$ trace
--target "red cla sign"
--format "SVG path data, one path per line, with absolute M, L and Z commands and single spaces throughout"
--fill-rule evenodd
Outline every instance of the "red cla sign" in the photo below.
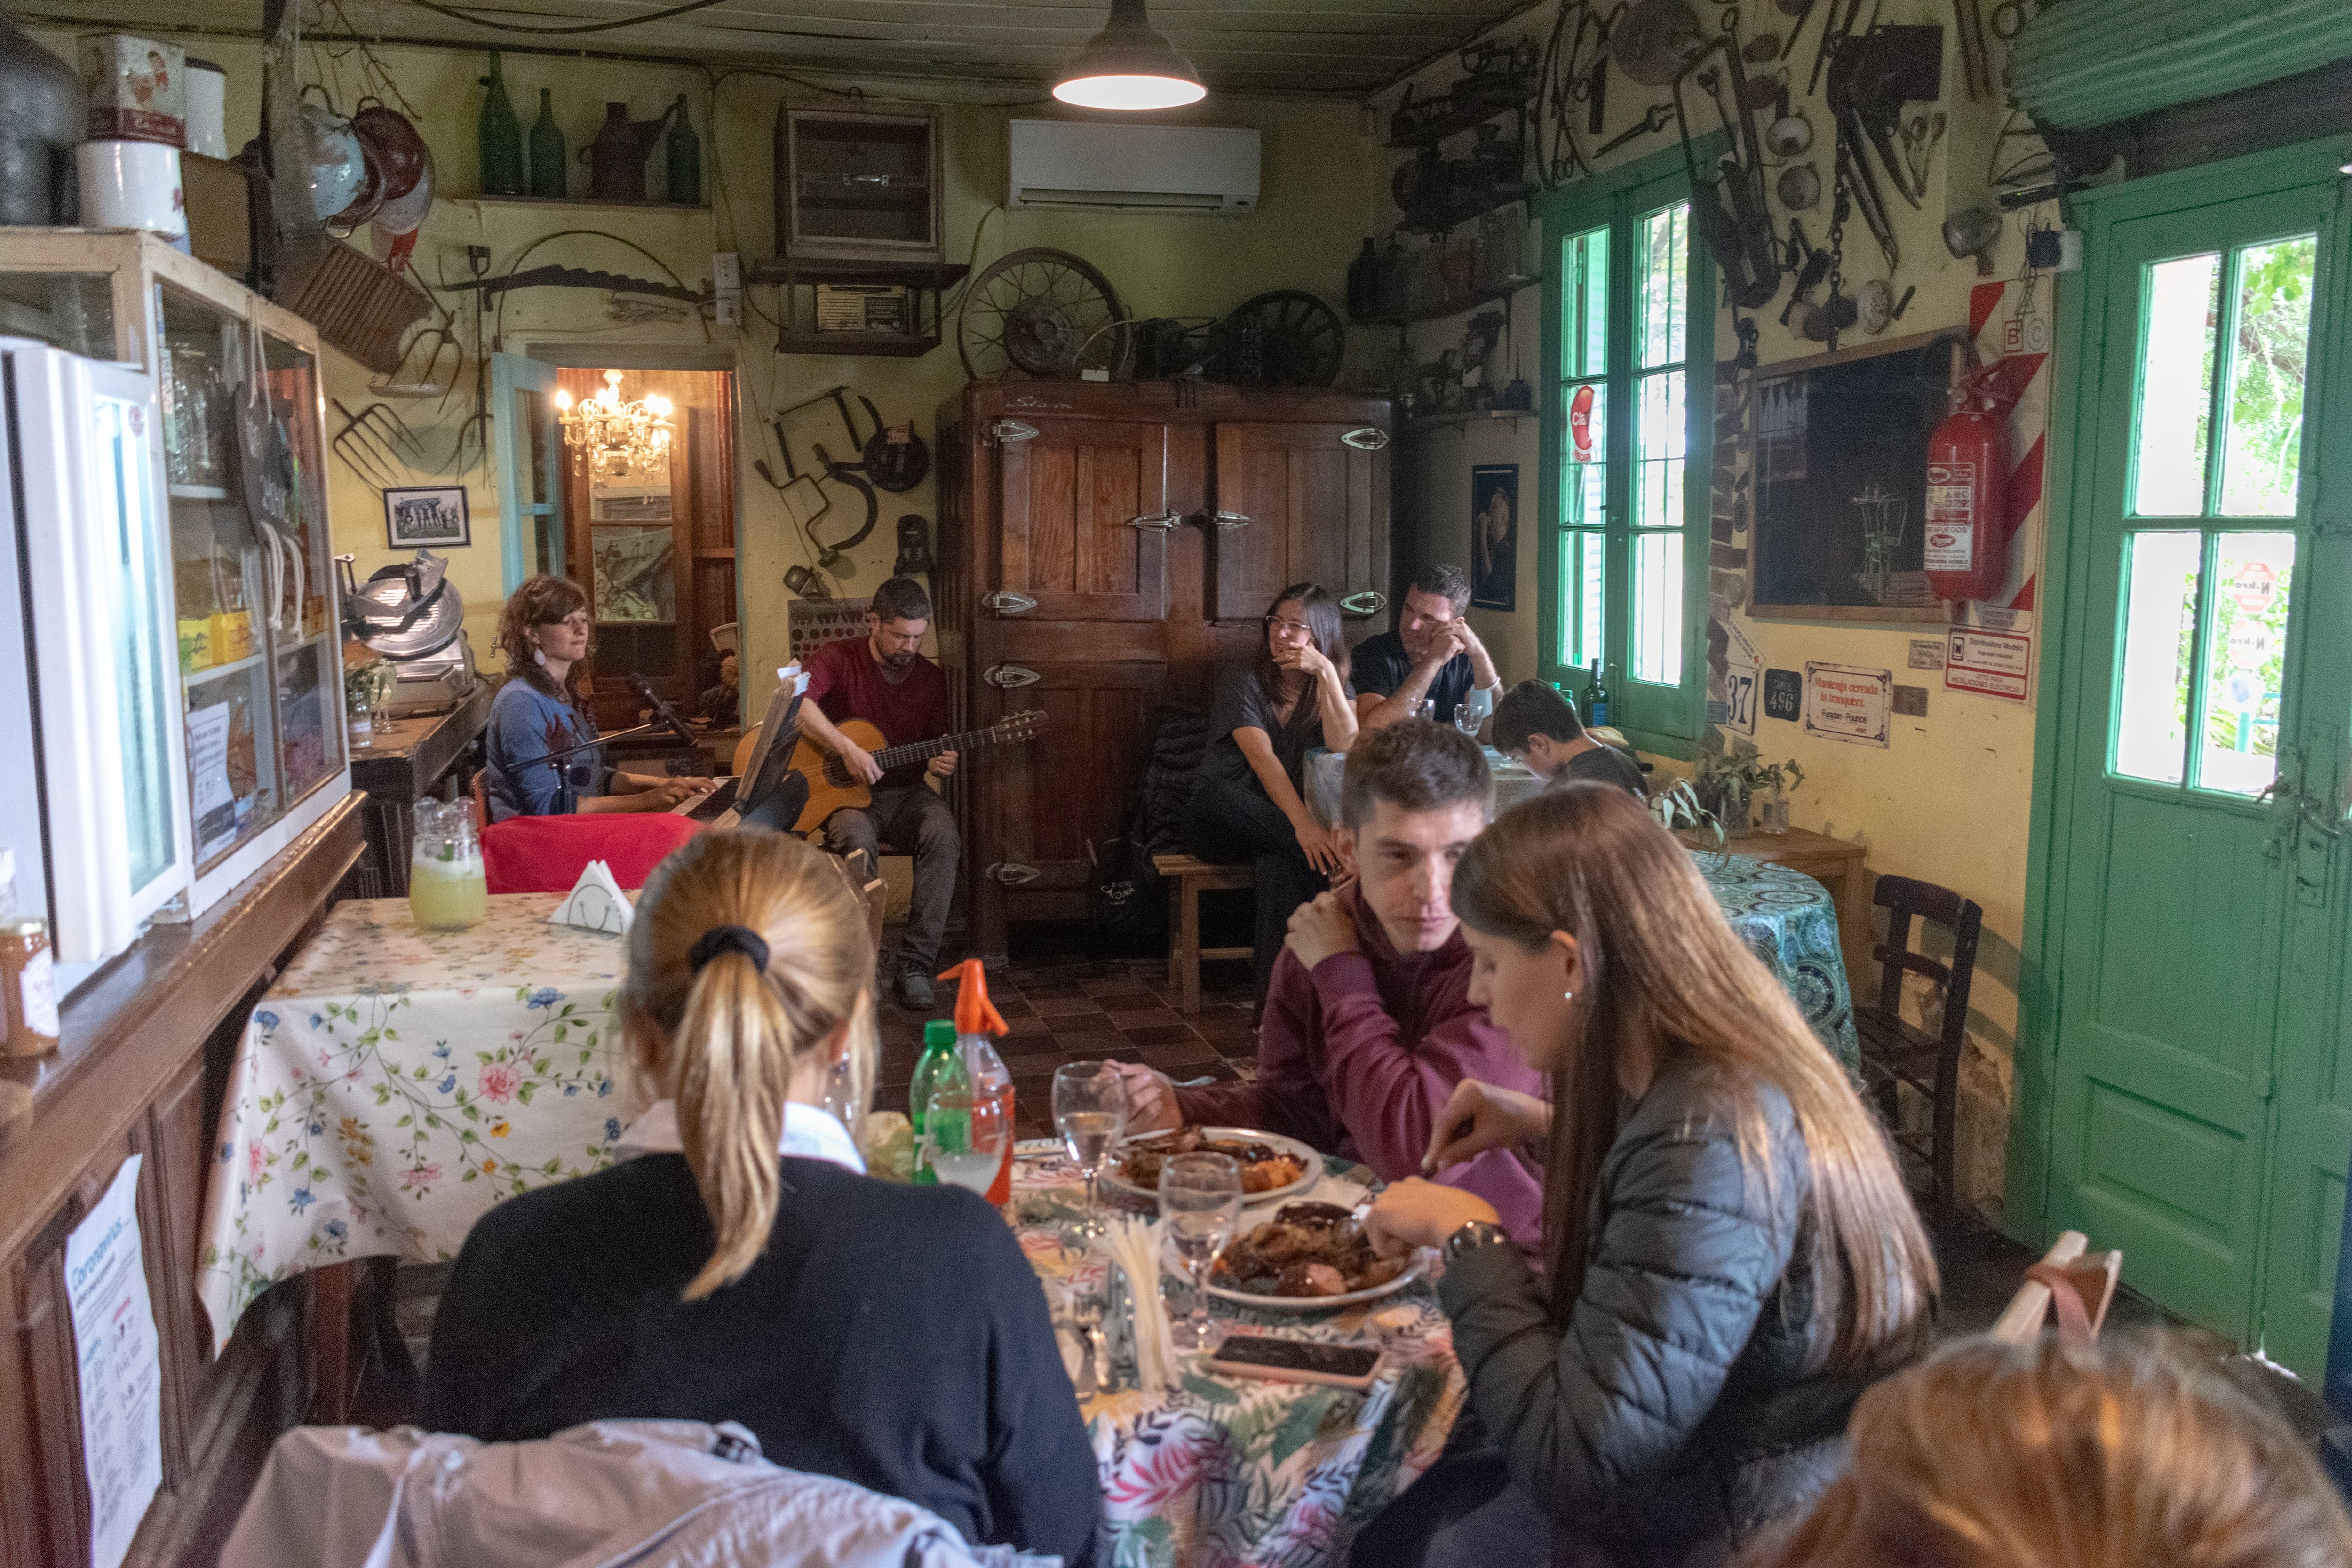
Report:
M 2276 579 L 2274 570 L 2265 563 L 2255 561 L 2242 563 L 2229 590 L 2240 609 L 2251 614 L 2261 614 L 2271 606 L 2276 592 Z
M 1591 429 L 1591 413 L 1595 399 L 1595 389 L 1591 384 L 1578 387 L 1573 395 L 1569 413 L 1573 461 L 1581 463 L 1592 461 Z

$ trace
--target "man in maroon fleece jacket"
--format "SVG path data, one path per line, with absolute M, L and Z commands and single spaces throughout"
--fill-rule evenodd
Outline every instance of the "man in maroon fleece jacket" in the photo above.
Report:
M 1454 728 L 1412 719 L 1360 737 L 1347 763 L 1337 842 L 1356 876 L 1352 884 L 1299 907 L 1269 981 L 1255 1083 L 1176 1090 L 1163 1075 L 1132 1065 L 1122 1068 L 1130 1102 L 1130 1131 L 1188 1124 L 1239 1126 L 1281 1133 L 1362 1161 L 1386 1182 L 1421 1173 L 1435 1120 L 1462 1079 L 1475 1079 L 1543 1097 L 1549 1089 L 1467 994 L 1473 958 L 1449 906 L 1453 868 L 1490 816 L 1494 787 L 1481 750 Z M 1542 1173 L 1513 1151 L 1487 1151 L 1441 1177 L 1493 1203 L 1514 1238 L 1533 1247 L 1541 1236 Z

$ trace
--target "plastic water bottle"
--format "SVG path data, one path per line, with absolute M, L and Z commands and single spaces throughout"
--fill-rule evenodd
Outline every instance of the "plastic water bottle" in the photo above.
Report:
M 924 1024 L 923 1048 L 913 1071 L 909 1095 L 909 1120 L 919 1152 L 912 1180 L 919 1184 L 937 1184 L 937 1176 L 919 1154 L 926 1133 L 927 1112 L 931 1097 L 944 1088 L 970 1088 L 969 1079 L 953 1022 L 940 1018 Z
M 1007 1026 L 989 999 L 983 965 L 978 959 L 967 959 L 951 971 L 959 980 L 955 1018 L 956 1044 L 975 1099 L 997 1099 L 1002 1104 L 1002 1125 L 1009 1131 L 1003 1158 L 985 1194 L 988 1202 L 1000 1206 L 1009 1201 L 1013 1141 L 1009 1132 L 1014 1127 L 1015 1092 L 1011 1076 L 989 1037 L 1007 1033 Z

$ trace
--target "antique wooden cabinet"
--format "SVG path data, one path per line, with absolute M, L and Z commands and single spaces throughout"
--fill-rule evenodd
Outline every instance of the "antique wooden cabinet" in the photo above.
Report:
M 1205 706 L 1218 662 L 1251 653 L 1273 595 L 1291 582 L 1319 581 L 1348 607 L 1349 642 L 1386 626 L 1390 567 L 1387 401 L 1335 392 L 1260 390 L 1174 383 L 976 382 L 940 410 L 941 567 L 933 581 L 940 652 L 955 689 L 960 725 L 980 725 L 1026 709 L 1051 716 L 1046 736 L 1031 745 L 974 755 L 960 777 L 974 949 L 992 962 L 1005 953 L 1008 922 L 1084 918 L 1095 846 L 1122 831 L 1142 764 L 1137 743 L 1148 711 L 1160 701 Z

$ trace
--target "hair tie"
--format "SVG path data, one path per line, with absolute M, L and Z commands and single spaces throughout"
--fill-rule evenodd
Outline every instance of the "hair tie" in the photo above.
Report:
M 770 956 L 769 944 L 755 931 L 742 925 L 724 924 L 711 928 L 698 939 L 688 952 L 692 971 L 698 973 L 718 956 L 728 952 L 739 952 L 751 959 L 758 970 L 765 974 Z

